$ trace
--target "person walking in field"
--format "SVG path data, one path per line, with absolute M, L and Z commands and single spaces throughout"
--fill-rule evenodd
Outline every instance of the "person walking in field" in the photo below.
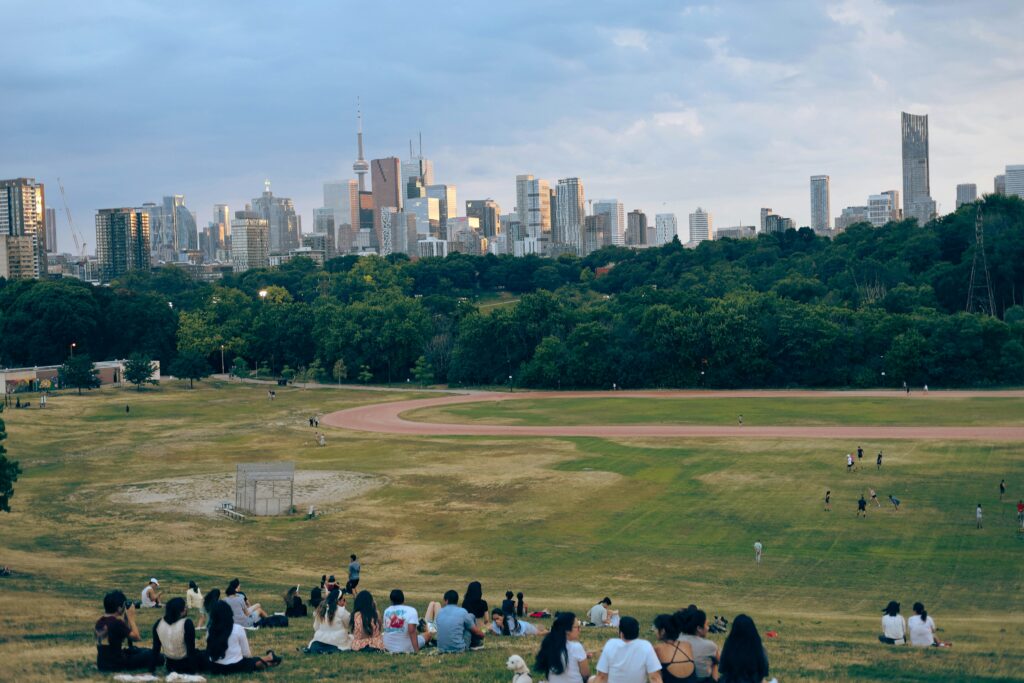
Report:
M 743 416 L 741 413 L 738 417 L 738 425 L 742 427 L 744 423 Z
M 982 506 L 979 502 L 976 509 L 976 529 L 983 529 L 983 513 Z
M 1004 498 L 1006 492 L 1006 488 L 1005 479 L 1001 479 L 999 486 L 999 499 L 1001 503 Z
M 847 471 L 848 473 L 852 471 L 854 464 L 854 460 L 852 454 L 848 452 L 847 456 Z
M 357 560 L 357 556 L 354 554 L 350 555 L 351 561 L 348 568 L 349 576 L 347 583 L 341 594 L 353 594 L 359 583 L 361 570 L 361 563 Z
M 832 511 L 831 500 L 831 491 L 827 489 L 824 500 L 825 505 L 824 510 L 827 511 Z
M 866 510 L 867 502 L 862 492 L 858 502 L 858 507 L 857 516 L 866 518 Z
M 898 512 L 900 508 L 900 500 L 896 498 L 891 494 L 888 495 L 889 502 L 893 504 L 896 512 Z
M 861 446 L 857 446 L 857 456 L 858 466 L 863 458 L 863 449 Z
M 763 550 L 763 545 L 759 539 L 754 543 L 755 561 L 758 564 L 760 564 L 762 556 Z
M 1018 522 L 1024 527 L 1024 500 L 1019 500 L 1017 506 Z
M 869 488 L 870 499 L 877 505 L 875 506 L 881 508 L 880 502 L 878 499 L 876 491 L 873 488 Z
M 883 454 L 881 450 L 880 450 L 877 455 L 876 462 L 876 470 L 880 470 L 883 460 Z

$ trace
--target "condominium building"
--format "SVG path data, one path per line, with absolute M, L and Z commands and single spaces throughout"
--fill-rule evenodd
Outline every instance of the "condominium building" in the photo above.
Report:
M 149 270 L 151 266 L 151 254 L 150 213 L 138 208 L 113 208 L 99 210 L 96 216 L 96 253 L 100 268 L 100 280 L 107 283 L 131 270 Z
M 248 210 L 246 211 L 237 211 L 231 222 L 232 241 L 232 260 L 235 273 L 240 273 L 252 269 L 270 267 L 270 249 L 269 220 L 258 213 Z
M 930 194 L 928 115 L 915 115 L 904 112 L 901 114 L 902 132 L 903 200 L 903 215 L 907 218 L 916 218 L 921 225 L 935 217 L 936 205 Z
M 552 220 L 550 183 L 542 179 L 536 179 L 531 175 L 518 175 L 516 179 L 517 212 L 520 217 L 525 238 L 530 238 L 537 240 L 550 238 Z
M 480 225 L 480 232 L 485 237 L 491 238 L 502 233 L 501 216 L 501 208 L 493 199 L 486 199 L 484 200 L 470 200 L 466 201 L 466 216 L 478 218 Z
M 31 236 L 20 236 L 0 234 L 0 277 L 8 280 L 31 279 L 38 277 L 36 264 L 35 239 Z
M 811 228 L 817 233 L 828 233 L 831 229 L 830 186 L 830 177 L 826 175 L 816 175 L 810 177 L 810 190 Z
M 891 221 L 895 221 L 899 220 L 899 211 L 898 206 L 899 198 L 898 191 L 892 190 L 878 194 L 868 196 L 868 221 L 875 227 L 882 227 Z
M 626 222 L 625 218 L 624 205 L 616 199 L 601 199 L 593 201 L 592 210 L 593 215 L 607 214 L 609 217 L 609 230 L 608 237 L 610 240 L 609 244 L 621 246 L 625 244 L 625 240 Z
M 637 208 L 627 214 L 627 218 L 625 240 L 625 246 L 641 246 L 647 244 L 647 215 Z
M 556 199 L 557 233 L 553 228 L 551 242 L 566 245 L 570 251 L 579 254 L 582 250 L 582 236 L 584 228 L 585 210 L 585 193 L 583 184 L 577 177 L 561 179 L 558 181 Z
M 448 230 L 448 222 L 450 218 L 454 218 L 458 216 L 457 189 L 454 185 L 440 184 L 426 186 L 426 197 L 437 199 L 439 203 L 440 221 L 440 227 L 441 235 L 450 240 L 450 234 Z
M 0 236 L 27 237 L 32 241 L 33 264 L 31 278 L 42 278 L 47 272 L 46 210 L 44 185 L 31 178 L 18 178 L 0 181 Z M 21 254 L 22 245 L 16 249 Z
M 339 252 L 348 253 L 351 249 L 355 234 L 359 229 L 360 216 L 359 211 L 359 194 L 357 180 L 335 180 L 323 182 L 323 208 L 330 210 L 334 215 L 333 222 L 336 235 L 335 239 Z
M 836 231 L 843 231 L 855 224 L 860 223 L 870 223 L 869 212 L 869 206 L 864 206 L 856 206 L 844 208 L 840 216 L 836 217 L 835 224 Z
M 697 210 L 689 215 L 689 242 L 696 243 L 710 239 L 710 236 L 713 224 L 713 219 L 711 214 L 699 206 Z
M 58 253 L 57 231 L 57 225 L 56 210 L 52 208 L 45 208 L 45 215 L 46 251 L 50 254 L 54 254 Z
M 677 237 L 678 231 L 677 216 L 673 213 L 663 213 L 655 215 L 655 239 L 654 244 L 659 245 L 667 244 Z
M 1006 195 L 1006 174 L 1001 174 L 994 177 L 994 193 L 998 195 Z
M 297 215 L 292 199 L 283 197 L 275 197 L 271 191 L 271 183 L 267 179 L 264 191 L 261 196 L 253 199 L 250 210 L 267 221 L 268 226 L 270 254 L 284 254 L 300 246 L 301 228 L 301 217 Z
M 1005 171 L 1005 194 L 1024 198 L 1024 165 L 1007 165 Z
M 971 183 L 969 184 L 958 184 L 956 187 L 956 208 L 959 209 L 962 205 L 972 203 L 977 200 L 977 188 L 976 184 Z

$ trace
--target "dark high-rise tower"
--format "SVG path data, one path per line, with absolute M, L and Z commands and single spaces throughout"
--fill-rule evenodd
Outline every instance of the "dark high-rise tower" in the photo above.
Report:
M 915 115 L 901 112 L 902 132 L 902 149 L 904 218 L 916 218 L 921 226 L 935 216 L 935 203 L 930 194 L 928 115 Z

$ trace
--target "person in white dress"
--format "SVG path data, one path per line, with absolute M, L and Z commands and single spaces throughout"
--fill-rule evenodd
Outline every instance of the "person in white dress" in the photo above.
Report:
M 350 650 L 352 637 L 350 630 L 351 614 L 347 611 L 345 598 L 341 595 L 340 590 L 336 589 L 330 592 L 327 597 L 317 608 L 314 613 L 314 635 L 306 649 L 306 653 L 317 654 L 333 653 Z

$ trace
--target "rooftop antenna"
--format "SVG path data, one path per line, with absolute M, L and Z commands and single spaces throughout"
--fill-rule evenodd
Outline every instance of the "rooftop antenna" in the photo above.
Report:
M 413 148 L 413 142 L 410 138 L 409 143 L 410 160 L 412 160 L 416 157 L 414 157 Z
M 419 156 L 422 160 L 423 156 L 422 135 L 422 133 L 420 130 L 419 135 Z
M 358 157 L 356 161 L 353 165 L 353 170 L 356 174 L 358 178 L 358 188 L 360 192 L 365 192 L 365 176 L 369 169 L 369 165 L 364 158 L 361 107 L 360 99 L 357 96 L 357 114 L 358 130 L 357 134 L 358 152 Z

